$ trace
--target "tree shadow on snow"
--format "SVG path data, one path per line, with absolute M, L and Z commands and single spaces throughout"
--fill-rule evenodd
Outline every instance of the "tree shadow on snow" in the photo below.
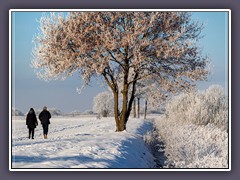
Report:
M 116 157 L 112 159 L 101 158 L 97 158 L 97 159 L 93 157 L 81 155 L 77 156 L 54 157 L 52 158 L 47 157 L 31 156 L 21 156 L 15 155 L 17 156 L 12 156 L 12 165 L 14 165 L 14 169 L 30 169 L 22 167 L 21 163 L 26 163 L 26 161 L 28 165 L 31 164 L 30 170 L 31 169 L 38 169 L 42 168 L 51 169 L 57 168 L 70 169 L 68 168 L 75 169 L 70 166 L 71 165 L 74 165 L 75 167 L 78 165 L 82 165 L 86 164 L 84 168 L 74 168 L 77 169 L 85 169 L 92 168 L 94 169 L 99 168 L 103 169 L 100 167 L 96 167 L 99 166 L 99 165 L 107 169 L 115 168 L 137 168 L 135 167 L 126 167 L 126 163 L 128 165 L 129 163 L 127 157 L 122 158 Z M 51 166 L 51 163 L 56 164 L 52 167 L 46 167 L 46 165 L 41 165 L 41 163 L 49 163 L 49 166 Z M 62 163 L 59 163 L 59 166 L 55 166 L 58 162 L 62 162 L 66 162 L 63 168 L 61 164 Z M 96 162 L 97 166 L 91 164 Z M 67 164 L 68 160 L 70 163 L 70 165 L 68 165 Z M 19 163 L 19 166 L 18 164 L 14 163 Z

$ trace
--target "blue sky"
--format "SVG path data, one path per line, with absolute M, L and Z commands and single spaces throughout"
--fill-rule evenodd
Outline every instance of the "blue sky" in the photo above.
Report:
M 12 12 L 12 90 L 12 106 L 19 109 L 25 113 L 31 107 L 38 109 L 44 106 L 57 108 L 64 112 L 70 112 L 74 110 L 83 111 L 92 109 L 93 98 L 100 92 L 104 91 L 104 87 L 100 87 L 100 81 L 98 84 L 95 80 L 90 86 L 83 90 L 82 94 L 77 93 L 76 88 L 80 88 L 82 84 L 81 78 L 76 74 L 73 76 L 68 78 L 64 81 L 59 80 L 55 81 L 46 82 L 37 78 L 37 77 L 30 65 L 32 58 L 31 54 L 33 46 L 32 39 L 34 35 L 38 32 L 38 24 L 37 20 L 39 20 L 43 12 Z M 193 19 L 196 19 L 205 24 L 202 34 L 204 37 L 200 42 L 203 53 L 208 55 L 211 60 L 213 68 L 213 72 L 208 81 L 198 83 L 199 89 L 205 89 L 212 84 L 218 84 L 222 86 L 227 90 L 228 76 L 228 20 L 228 12 L 193 12 Z

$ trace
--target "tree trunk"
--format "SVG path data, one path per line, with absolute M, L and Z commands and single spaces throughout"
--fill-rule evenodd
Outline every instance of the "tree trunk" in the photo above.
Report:
M 120 132 L 125 130 L 126 129 L 125 118 L 127 112 L 128 111 L 124 109 L 127 107 L 123 107 L 123 108 L 120 114 L 119 115 L 118 102 L 118 93 L 114 93 L 114 113 L 116 125 L 116 132 Z M 127 98 L 126 96 L 125 99 Z
M 145 103 L 144 115 L 144 119 L 146 119 L 147 111 L 147 100 L 146 98 Z
M 128 116 L 127 118 L 127 113 L 128 97 L 128 91 L 126 87 L 125 86 L 122 92 L 123 96 L 122 107 L 122 109 L 120 117 L 120 124 L 119 131 L 122 131 L 126 129 L 126 124 Z
M 140 118 L 140 97 L 138 97 L 137 100 L 138 107 L 137 110 L 137 118 Z
M 122 103 L 122 109 L 120 114 L 119 116 L 118 107 L 118 91 L 118 87 L 116 83 L 116 81 L 114 81 L 112 76 L 111 75 L 112 81 L 115 86 L 114 86 L 108 81 L 107 81 L 109 86 L 110 86 L 113 91 L 114 95 L 114 110 L 116 125 L 116 131 L 118 132 L 123 131 L 126 129 L 126 125 L 132 109 L 132 105 L 135 97 L 135 91 L 136 81 L 138 76 L 138 72 L 136 72 L 134 78 L 132 82 L 132 90 L 129 100 L 128 95 L 129 86 L 131 83 L 128 82 L 129 70 L 129 59 L 127 59 L 127 55 L 126 54 L 125 62 L 125 66 L 124 72 L 123 83 L 122 98 L 123 96 Z M 126 50 L 128 49 L 127 47 Z
M 136 118 L 136 101 L 134 97 L 133 106 L 133 117 Z
M 128 76 L 129 70 L 130 69 L 126 68 L 124 73 L 123 85 L 122 96 L 123 97 L 122 102 L 122 109 L 120 117 L 119 127 L 118 131 L 122 131 L 126 129 L 126 125 L 128 118 L 128 87 L 129 89 L 128 80 Z M 128 62 L 127 64 L 127 61 L 129 60 L 125 59 L 126 63 L 126 67 L 127 67 Z
M 116 125 L 116 131 L 120 131 L 120 121 L 119 116 L 118 101 L 118 92 L 113 92 L 114 94 L 114 113 Z

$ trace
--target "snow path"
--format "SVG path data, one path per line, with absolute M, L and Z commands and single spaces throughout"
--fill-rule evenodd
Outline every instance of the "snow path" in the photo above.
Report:
M 127 131 L 121 132 L 114 132 L 115 128 L 115 122 L 113 118 L 107 118 L 97 119 L 94 117 L 52 117 L 49 129 L 48 139 L 43 139 L 41 124 L 35 130 L 35 139 L 33 140 L 27 138 L 28 129 L 26 128 L 25 121 L 13 118 L 12 129 L 12 168 L 25 168 L 29 169 L 40 168 L 153 168 L 155 165 L 154 158 L 147 147 L 143 140 L 143 135 L 152 130 L 152 120 L 134 119 L 130 119 L 127 125 Z

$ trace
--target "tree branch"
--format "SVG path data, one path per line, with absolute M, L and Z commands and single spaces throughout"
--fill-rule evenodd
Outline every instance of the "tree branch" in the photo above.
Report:
M 107 51 L 110 55 L 112 57 L 111 61 L 118 63 L 123 69 L 125 69 L 123 64 L 116 59 L 110 50 L 107 50 Z
M 113 92 L 114 90 L 114 84 L 111 84 L 111 83 L 108 78 L 106 72 L 105 71 L 101 74 L 103 75 L 105 80 L 109 86 L 112 90 Z

